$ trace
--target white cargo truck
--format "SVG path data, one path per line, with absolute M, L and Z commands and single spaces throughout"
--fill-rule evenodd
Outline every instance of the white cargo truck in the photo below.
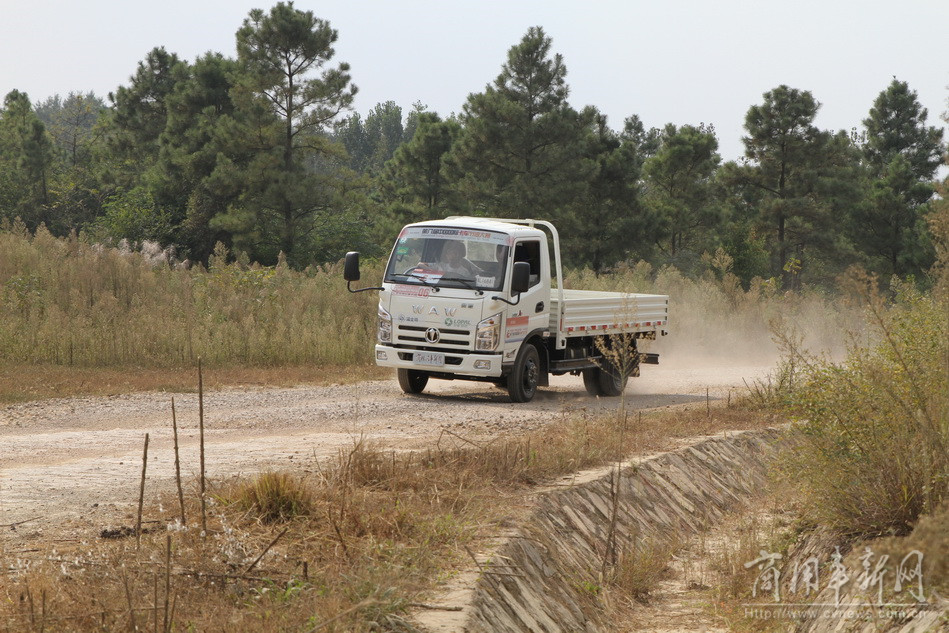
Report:
M 430 378 L 488 381 L 507 389 L 513 402 L 530 402 L 539 386 L 547 386 L 549 375 L 580 374 L 590 395 L 617 396 L 623 392 L 628 376 L 639 376 L 639 364 L 658 364 L 658 354 L 638 352 L 637 341 L 667 334 L 669 301 L 666 295 L 641 294 L 564 289 L 558 232 L 550 222 L 535 220 L 452 217 L 407 225 L 396 240 L 380 287 L 353 289 L 351 283 L 360 279 L 358 251 L 347 253 L 344 277 L 351 292 L 379 291 L 377 344 L 374 352 L 377 365 L 396 368 L 400 386 L 406 393 L 421 393 Z

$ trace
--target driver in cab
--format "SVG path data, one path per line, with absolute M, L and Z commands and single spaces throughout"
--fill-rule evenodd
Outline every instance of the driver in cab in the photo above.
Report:
M 474 278 L 477 275 L 483 275 L 485 272 L 466 258 L 467 250 L 464 242 L 453 240 L 448 240 L 444 245 L 438 262 L 434 264 L 434 268 L 443 272 L 446 277 Z

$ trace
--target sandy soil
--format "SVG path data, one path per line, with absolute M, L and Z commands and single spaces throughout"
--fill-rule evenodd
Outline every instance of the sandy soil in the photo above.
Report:
M 476 440 L 534 430 L 566 412 L 609 410 L 620 400 L 588 398 L 578 376 L 557 377 L 529 404 L 511 404 L 505 391 L 480 383 L 432 381 L 423 396 L 403 395 L 394 379 L 331 387 L 228 389 L 204 395 L 207 473 L 212 479 L 275 468 L 313 466 L 313 460 L 330 456 L 362 437 L 389 449 L 413 449 L 466 438 Z M 174 459 L 171 424 L 171 399 L 175 397 L 183 474 L 191 484 L 199 470 L 197 394 L 139 393 L 124 396 L 46 400 L 0 408 L 0 545 L 62 533 L 65 527 L 81 532 L 117 525 L 130 525 L 137 502 L 145 433 L 150 435 L 147 495 L 173 487 Z M 724 398 L 769 373 L 771 367 L 762 364 L 704 367 L 687 364 L 643 367 L 643 376 L 629 381 L 626 404 L 635 410 L 704 402 L 707 388 L 712 398 Z
M 774 506 L 771 498 L 762 498 L 750 503 L 726 516 L 723 520 L 706 531 L 687 538 L 673 556 L 662 578 L 649 596 L 645 604 L 632 603 L 628 611 L 628 620 L 620 625 L 619 630 L 625 633 L 636 631 L 647 631 L 651 633 L 725 633 L 731 630 L 729 619 L 716 608 L 723 583 L 731 581 L 725 576 L 722 568 L 726 559 L 731 559 L 741 565 L 753 559 L 759 546 L 773 541 L 775 537 L 794 517 L 794 513 Z

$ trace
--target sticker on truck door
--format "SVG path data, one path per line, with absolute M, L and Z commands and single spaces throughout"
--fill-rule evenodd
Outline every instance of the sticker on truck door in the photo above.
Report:
M 522 341 L 527 335 L 529 327 L 529 316 L 518 316 L 508 317 L 505 322 L 505 342 L 515 342 Z

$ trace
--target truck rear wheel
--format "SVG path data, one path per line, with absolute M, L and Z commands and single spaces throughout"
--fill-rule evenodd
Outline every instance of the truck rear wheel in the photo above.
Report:
M 401 368 L 397 370 L 399 384 L 403 392 L 410 394 L 417 394 L 422 392 L 427 384 L 429 376 L 426 372 Z
M 611 367 L 608 368 L 598 368 L 600 392 L 603 396 L 610 397 L 616 397 L 621 395 L 624 391 L 629 377 Z
M 616 397 L 622 395 L 628 381 L 628 377 L 624 376 L 619 372 L 612 369 L 605 369 L 597 367 L 583 370 L 582 373 L 585 389 L 589 395 L 594 396 Z
M 582 370 L 582 376 L 585 389 L 590 396 L 598 396 L 602 395 L 600 385 L 600 368 L 596 367 Z
M 541 371 L 539 354 L 535 345 L 527 344 L 519 355 L 514 367 L 507 380 L 507 387 L 512 402 L 529 402 L 536 393 Z

